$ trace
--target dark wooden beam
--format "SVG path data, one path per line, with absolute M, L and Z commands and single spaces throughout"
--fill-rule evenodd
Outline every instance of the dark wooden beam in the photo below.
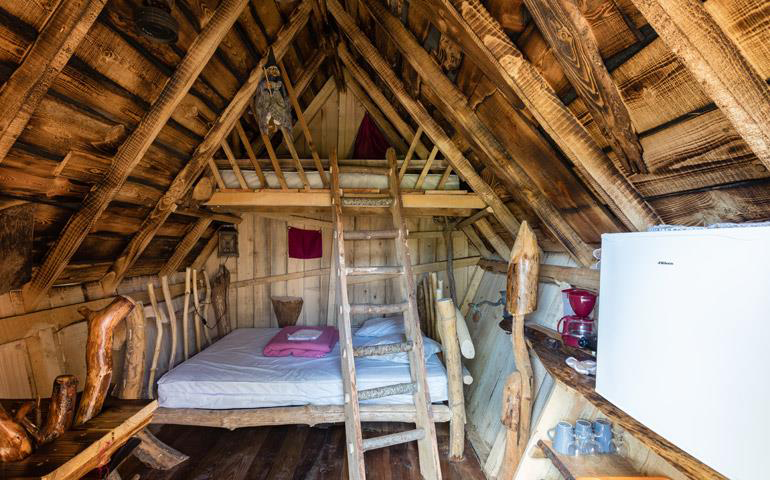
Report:
M 24 129 L 36 108 L 60 72 L 64 67 L 106 4 L 106 0 L 73 0 L 60 2 L 26 55 L 23 62 L 14 72 L 0 91 L 0 163 L 4 160 L 8 152 Z
M 561 101 L 554 90 L 531 63 L 527 60 L 507 36 L 501 27 L 478 0 L 457 0 L 453 2 L 459 12 L 445 0 L 436 6 L 447 27 L 446 31 L 458 39 L 465 50 L 472 53 L 475 62 L 486 65 L 488 70 L 496 70 L 499 77 L 517 93 L 544 129 L 573 163 L 586 172 L 606 195 L 613 212 L 632 230 L 644 230 L 649 226 L 660 222 L 657 215 L 630 183 L 618 170 L 575 116 Z
M 135 129 L 118 149 L 110 169 L 105 176 L 86 196 L 79 211 L 70 218 L 56 242 L 46 255 L 45 259 L 31 280 L 22 288 L 22 297 L 26 308 L 32 309 L 54 283 L 109 204 L 123 185 L 133 169 L 138 164 L 174 111 L 180 103 L 246 4 L 248 0 L 223 0 L 206 27 L 193 43 L 174 73 L 168 80 L 157 99 Z
M 761 162 L 770 170 L 770 87 L 745 58 L 739 49 L 709 14 L 700 0 L 671 0 L 664 2 L 657 0 L 633 0 L 634 4 L 658 33 L 661 39 L 687 68 L 704 91 L 722 111 Z
M 266 55 L 253 70 L 246 83 L 241 87 L 225 110 L 209 130 L 204 140 L 198 147 L 190 160 L 177 175 L 164 195 L 158 202 L 124 250 L 101 281 L 104 291 L 113 291 L 153 238 L 168 217 L 176 208 L 177 202 L 182 199 L 193 183 L 198 178 L 237 122 L 251 99 L 262 77 L 264 66 L 267 60 Z M 276 58 L 282 58 L 295 36 L 304 26 L 308 20 L 310 9 L 309 0 L 305 0 L 298 7 L 272 46 Z
M 391 37 L 403 56 L 422 79 L 435 93 L 436 106 L 445 117 L 459 126 L 467 138 L 477 145 L 488 161 L 498 177 L 506 183 L 508 187 L 519 200 L 531 206 L 538 216 L 554 235 L 581 264 L 589 264 L 593 259 L 591 249 L 539 188 L 522 167 L 501 144 L 498 140 L 470 107 L 468 99 L 446 76 L 430 55 L 420 45 L 411 33 L 377 0 L 363 0 L 373 17 Z M 352 41 L 360 51 L 363 47 L 361 38 Z M 367 52 L 363 56 L 368 59 L 371 55 Z

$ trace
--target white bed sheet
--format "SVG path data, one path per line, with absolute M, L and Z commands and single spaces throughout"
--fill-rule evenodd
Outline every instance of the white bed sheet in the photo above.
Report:
M 343 405 L 343 395 L 338 345 L 324 358 L 266 357 L 262 355 L 263 347 L 278 332 L 279 328 L 243 328 L 234 331 L 164 375 L 158 382 L 158 398 L 160 407 L 177 408 L 227 409 L 304 405 Z M 409 365 L 358 357 L 356 364 L 358 389 L 366 389 L 410 381 Z M 432 402 L 440 402 L 448 399 L 446 370 L 435 354 L 426 363 L 428 385 Z M 411 395 L 398 395 L 367 401 L 361 403 L 394 404 L 412 403 Z

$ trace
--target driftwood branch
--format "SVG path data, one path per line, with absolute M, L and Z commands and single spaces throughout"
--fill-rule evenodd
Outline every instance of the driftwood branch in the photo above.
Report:
M 73 375 L 60 375 L 54 380 L 47 418 L 41 429 L 27 418 L 27 414 L 35 407 L 39 414 L 39 410 L 33 401 L 25 403 L 16 414 L 16 421 L 20 423 L 34 439 L 38 446 L 46 444 L 61 436 L 72 424 L 77 398 L 78 379 Z
M 9 462 L 21 460 L 32 453 L 32 446 L 29 438 L 25 430 L 22 425 L 13 419 L 1 405 L 0 408 L 0 462 Z

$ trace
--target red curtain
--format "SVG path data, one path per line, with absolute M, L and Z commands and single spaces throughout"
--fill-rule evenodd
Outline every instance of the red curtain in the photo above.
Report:
M 387 150 L 390 146 L 385 138 L 367 112 L 362 119 L 355 141 L 354 154 L 354 159 L 384 159 Z

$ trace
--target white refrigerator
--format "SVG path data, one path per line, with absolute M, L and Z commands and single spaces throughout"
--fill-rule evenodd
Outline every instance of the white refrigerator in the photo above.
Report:
M 602 239 L 596 390 L 608 400 L 651 429 L 726 477 L 737 480 L 770 479 L 770 226 L 639 233 L 605 234 Z

